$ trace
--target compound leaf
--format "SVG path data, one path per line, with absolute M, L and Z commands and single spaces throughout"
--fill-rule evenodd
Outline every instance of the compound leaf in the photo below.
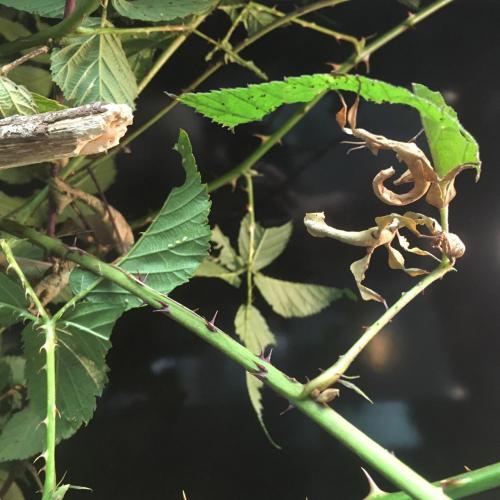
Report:
M 293 317 L 306 317 L 317 313 L 324 309 L 332 302 L 346 295 L 352 297 L 352 292 L 336 288 L 324 286 L 291 282 L 268 277 L 258 272 L 254 277 L 256 285 L 263 296 L 268 303 L 276 313 L 286 318 Z
M 142 236 L 118 264 L 121 268 L 130 273 L 138 273 L 147 279 L 147 285 L 163 293 L 167 293 L 189 280 L 208 253 L 210 236 L 210 228 L 208 224 L 208 216 L 210 205 L 206 185 L 201 183 L 187 133 L 181 130 L 175 150 L 181 155 L 183 167 L 186 173 L 186 179 L 183 185 L 173 189 L 156 218 Z M 111 283 L 102 282 L 86 297 L 90 300 L 101 302 L 119 302 L 130 307 L 138 307 L 142 301 L 121 288 Z M 71 285 L 76 294 L 90 286 L 97 280 L 93 274 L 78 269 L 72 272 Z
M 216 3 L 214 0 L 185 0 L 181 1 L 175 0 L 137 0 L 133 1 L 123 0 L 112 0 L 113 5 L 120 15 L 130 18 L 145 21 L 168 21 L 183 18 L 190 15 L 203 13 Z

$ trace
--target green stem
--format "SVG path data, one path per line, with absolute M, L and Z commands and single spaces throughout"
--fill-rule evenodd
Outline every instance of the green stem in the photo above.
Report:
M 471 471 L 444 479 L 433 484 L 442 488 L 447 495 L 453 499 L 458 499 L 467 497 L 496 488 L 500 487 L 500 462 Z M 391 500 L 410 500 L 411 498 L 406 493 L 400 492 L 384 494 L 376 498 Z
M 433 486 L 389 452 L 368 437 L 329 407 L 325 407 L 308 398 L 302 398 L 304 386 L 296 382 L 279 370 L 252 353 L 242 345 L 219 329 L 215 333 L 207 327 L 206 320 L 176 301 L 138 282 L 116 267 L 105 263 L 90 255 L 71 250 L 60 241 L 10 220 L 0 219 L 0 229 L 20 238 L 27 238 L 34 244 L 53 254 L 72 261 L 99 276 L 108 279 L 141 299 L 147 304 L 157 309 L 161 309 L 168 305 L 168 316 L 235 361 L 246 370 L 252 373 L 261 372 L 260 367 L 264 362 L 267 372 L 263 381 L 266 385 L 288 400 L 301 411 L 353 451 L 374 468 L 379 471 L 400 488 L 415 498 L 430 500 L 441 500 L 447 498 L 440 489 Z
M 343 355 L 331 366 L 305 385 L 304 396 L 308 395 L 315 389 L 323 390 L 336 383 L 366 346 L 399 312 L 430 285 L 441 278 L 454 268 L 450 264 L 444 265 L 442 264 L 434 270 L 401 296 L 381 317 L 370 326 L 347 352 Z
M 440 214 L 442 230 L 446 233 L 450 232 L 449 231 L 449 206 L 444 206 L 446 207 L 440 208 Z
M 10 268 L 14 270 L 20 281 L 26 294 L 30 297 L 34 304 L 43 323 L 42 328 L 45 333 L 45 342 L 42 348 L 46 351 L 46 358 L 47 408 L 46 417 L 43 422 L 46 426 L 46 449 L 43 455 L 45 462 L 45 476 L 42 500 L 52 500 L 56 487 L 56 466 L 55 457 L 56 435 L 56 377 L 55 370 L 56 322 L 43 306 L 17 262 L 7 241 L 3 239 L 0 242 L 0 246 L 5 256 Z
M 249 156 L 238 165 L 215 180 L 208 184 L 209 192 L 231 183 L 241 176 L 257 162 L 295 126 L 329 91 L 324 91 L 316 96 L 312 101 L 299 107 L 297 111 L 278 129 Z M 338 69 L 338 73 L 347 73 L 354 67 L 361 62 L 366 62 L 371 54 L 410 28 L 413 27 L 436 11 L 452 2 L 454 0 L 436 0 L 434 3 L 414 14 L 401 23 L 390 30 L 360 51 L 356 51 Z
M 81 0 L 77 5 L 75 9 L 71 15 L 64 19 L 59 23 L 44 30 L 27 37 L 20 38 L 11 42 L 0 45 L 0 57 L 5 57 L 26 49 L 45 44 L 49 39 L 58 40 L 68 33 L 76 29 L 81 23 L 84 18 L 98 8 L 100 4 L 100 0 Z
M 194 20 L 187 28 L 186 32 L 176 37 L 176 38 L 162 53 L 155 62 L 153 66 L 139 84 L 138 87 L 138 93 L 140 94 L 173 55 L 184 43 L 189 37 L 193 30 L 194 30 L 206 19 L 207 15 L 196 17 Z
M 47 448 L 45 455 L 46 462 L 44 487 L 42 500 L 52 500 L 57 486 L 56 479 L 56 464 L 55 459 L 56 437 L 56 420 L 57 416 L 56 399 L 56 361 L 55 357 L 56 341 L 56 330 L 55 321 L 51 320 L 45 323 L 44 328 L 46 337 L 44 346 L 43 347 L 46 353 L 47 401 L 47 414 L 45 423 L 47 427 L 47 434 L 46 438 Z
M 361 50 L 364 44 L 362 40 L 358 40 L 356 37 L 330 29 L 312 22 L 304 20 L 300 18 L 295 18 L 290 21 L 304 28 L 313 30 L 323 34 L 334 38 L 339 41 L 342 40 L 352 44 L 357 52 Z M 278 17 L 282 17 L 286 15 L 274 7 L 270 7 L 254 2 L 247 5 L 252 7 L 259 11 L 263 11 Z
M 255 250 L 255 224 L 254 197 L 252 173 L 245 174 L 247 186 L 248 204 L 247 211 L 248 209 L 249 223 L 248 227 L 249 237 L 249 245 L 246 265 L 247 267 L 246 271 L 247 279 L 247 307 L 246 312 L 248 313 L 249 308 L 253 302 L 253 265 Z M 247 320 L 245 324 L 249 324 Z
M 129 35 L 146 35 L 159 32 L 161 33 L 166 32 L 182 32 L 189 31 L 189 27 L 185 25 L 165 25 L 163 26 L 154 26 L 130 28 L 120 28 L 112 27 L 94 28 L 80 27 L 75 31 L 76 32 L 68 36 L 76 36 L 86 35 L 90 36 L 106 34 L 113 34 L 118 36 Z

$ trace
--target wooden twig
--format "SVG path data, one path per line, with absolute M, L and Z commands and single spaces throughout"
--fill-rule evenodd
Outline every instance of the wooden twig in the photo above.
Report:
M 7 75 L 8 73 L 16 67 L 40 55 L 48 53 L 49 47 L 46 45 L 35 49 L 24 55 L 10 63 L 3 65 L 0 70 L 0 74 L 3 76 Z
M 0 169 L 8 168 L 50 161 L 82 155 L 90 155 L 104 152 L 118 144 L 119 140 L 125 133 L 128 125 L 132 123 L 132 111 L 127 104 L 106 104 L 98 102 L 95 103 L 59 111 L 26 116 L 16 115 L 0 120 Z

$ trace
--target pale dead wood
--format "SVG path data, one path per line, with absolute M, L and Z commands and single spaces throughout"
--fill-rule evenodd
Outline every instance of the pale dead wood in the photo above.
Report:
M 133 116 L 131 108 L 125 104 L 106 104 L 98 102 L 95 103 L 59 111 L 26 116 L 16 115 L 0 120 L 0 169 L 9 168 L 50 161 L 82 155 L 90 155 L 104 152 L 118 144 L 125 133 L 128 125 L 132 123 Z

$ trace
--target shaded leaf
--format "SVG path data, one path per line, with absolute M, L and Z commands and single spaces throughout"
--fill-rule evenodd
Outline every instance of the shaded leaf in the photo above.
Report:
M 64 10 L 65 0 L 0 0 L 0 4 L 19 10 L 25 11 L 34 14 L 36 14 L 47 17 L 62 17 Z
M 17 67 L 9 72 L 9 77 L 19 85 L 23 85 L 25 87 L 31 92 L 35 92 L 44 96 L 49 96 L 53 86 L 51 76 L 48 70 L 30 64 L 26 64 Z
M 434 168 L 442 179 L 457 166 L 465 164 L 476 164 L 477 174 L 480 173 L 478 150 L 475 141 L 471 141 L 470 134 L 464 134 L 463 130 L 454 126 L 450 126 L 450 122 L 431 118 L 421 113 L 422 123 L 433 160 Z M 416 95 L 427 100 L 440 108 L 449 116 L 454 117 L 458 124 L 458 118 L 454 109 L 447 105 L 442 95 L 438 92 L 432 91 L 424 85 L 420 84 L 413 84 L 413 90 Z
M 23 115 L 27 115 L 36 114 L 38 111 L 35 103 L 29 91 L 23 86 L 17 84 L 8 78 L 6 77 L 0 77 L 0 117 L 3 118 L 9 116 L 18 114 Z
M 0 326 L 5 327 L 9 326 L 18 322 L 23 318 L 29 316 L 26 311 L 28 303 L 25 297 L 23 288 L 19 284 L 2 273 L 0 273 Z
M 215 245 L 215 249 L 219 251 L 217 257 L 217 261 L 229 270 L 233 271 L 242 268 L 242 262 L 233 248 L 228 237 L 224 235 L 219 227 L 215 226 L 212 230 L 211 236 L 211 240 Z
M 182 159 L 182 164 L 186 174 L 186 179 L 183 185 L 172 190 L 164 205 L 153 222 L 124 258 L 119 263 L 119 267 L 130 273 L 138 273 L 147 278 L 147 285 L 163 293 L 168 293 L 176 287 L 188 281 L 194 274 L 197 268 L 207 255 L 209 246 L 210 230 L 207 220 L 210 206 L 206 185 L 201 182 L 187 134 L 181 130 L 176 148 Z M 88 300 L 127 303 L 127 307 L 136 307 L 142 304 L 141 300 L 117 286 L 110 283 L 102 282 L 88 296 Z M 71 284 L 75 294 L 91 285 L 97 280 L 93 274 L 78 269 L 72 272 Z
M 291 282 L 273 278 L 257 273 L 254 278 L 256 285 L 263 296 L 268 303 L 276 313 L 286 318 L 295 317 L 306 317 L 317 313 L 324 309 L 332 302 L 344 296 L 352 296 L 352 292 L 336 288 L 324 286 Z
M 276 344 L 275 338 L 268 326 L 266 321 L 258 309 L 254 306 L 241 305 L 238 310 L 235 319 L 235 327 L 236 333 L 247 348 L 254 354 L 260 354 L 268 346 Z
M 16 482 L 12 482 L 6 493 L 2 496 L 2 500 L 23 500 L 25 499 L 24 495 L 19 487 Z M 1 489 L 8 478 L 8 472 L 5 470 L 0 470 L 0 487 Z
M 190 15 L 203 13 L 216 4 L 215 0 L 185 0 L 181 1 L 175 0 L 137 0 L 133 1 L 123 0 L 112 0 L 113 5 L 120 15 L 134 19 L 146 21 L 168 21 L 176 19 L 180 19 Z
M 113 307 L 108 304 L 82 303 L 65 314 L 57 326 L 58 347 L 56 351 L 57 381 L 56 403 L 60 416 L 57 422 L 57 439 L 68 438 L 83 424 L 90 420 L 95 409 L 96 397 L 100 395 L 107 380 L 106 373 L 105 357 L 110 345 L 109 339 L 113 326 L 124 310 L 118 306 Z M 27 407 L 14 415 L 7 423 L 0 437 L 0 460 L 24 459 L 41 451 L 45 446 L 45 426 L 39 425 L 46 415 L 46 377 L 41 375 L 45 361 L 45 351 L 39 351 L 45 339 L 43 333 L 30 325 L 23 330 L 24 352 L 26 359 L 26 372 L 29 402 Z
M 365 99 L 378 103 L 404 104 L 412 107 L 420 112 L 421 117 L 439 123 L 441 128 L 460 135 L 462 139 L 463 158 L 468 162 L 475 163 L 479 172 L 479 149 L 476 141 L 460 124 L 454 111 L 442 103 L 434 96 L 427 93 L 425 97 L 413 93 L 407 89 L 358 75 L 342 75 L 316 74 L 289 78 L 281 81 L 250 85 L 245 88 L 224 89 L 205 93 L 187 93 L 182 95 L 180 101 L 194 108 L 203 115 L 224 126 L 231 127 L 252 121 L 260 120 L 283 104 L 304 103 L 309 102 L 322 92 L 328 90 L 341 90 L 355 92 Z M 418 87 L 416 91 L 423 94 L 422 88 Z
M 269 228 L 263 228 L 259 223 L 255 223 L 254 244 L 253 270 L 257 271 L 265 267 L 275 260 L 284 250 L 288 243 L 293 227 L 292 222 L 288 222 L 281 226 Z M 238 240 L 239 252 L 241 257 L 245 262 L 248 258 L 249 244 L 249 224 L 250 220 L 247 214 L 242 220 L 240 227 Z
M 77 106 L 98 101 L 110 103 L 124 103 L 134 107 L 134 101 L 137 95 L 137 86 L 135 77 L 131 70 L 121 44 L 120 38 L 113 34 L 98 34 L 90 36 L 66 38 L 67 43 L 63 48 L 54 50 L 51 55 L 51 69 L 53 80 L 62 88 L 65 98 L 72 104 Z
M 202 262 L 196 271 L 195 276 L 199 277 L 216 278 L 222 279 L 231 285 L 238 288 L 241 284 L 241 278 L 234 272 L 227 269 L 227 268 L 215 261 L 210 257 Z
M 253 36 L 260 31 L 265 27 L 278 19 L 278 16 L 274 15 L 270 12 L 266 11 L 262 11 L 252 6 L 250 9 L 247 9 L 246 13 L 243 17 L 242 21 L 249 36 Z
M 252 305 L 249 306 L 241 305 L 237 312 L 235 319 L 235 330 L 245 346 L 254 354 L 259 354 L 264 351 L 267 346 L 276 344 L 274 336 L 270 330 L 265 320 L 257 308 Z M 261 390 L 264 384 L 253 375 L 246 373 L 246 379 L 250 400 L 262 428 L 267 438 L 275 447 L 280 448 L 272 439 L 264 423 L 262 409 L 263 411 Z
M 0 17 L 0 34 L 4 37 L 6 41 L 12 41 L 18 38 L 25 37 L 31 35 L 31 31 L 26 28 L 23 24 L 13 21 L 4 17 Z M 5 3 L 1 0 L 0 0 L 0 5 Z M 19 2 L 15 2 L 16 4 Z

